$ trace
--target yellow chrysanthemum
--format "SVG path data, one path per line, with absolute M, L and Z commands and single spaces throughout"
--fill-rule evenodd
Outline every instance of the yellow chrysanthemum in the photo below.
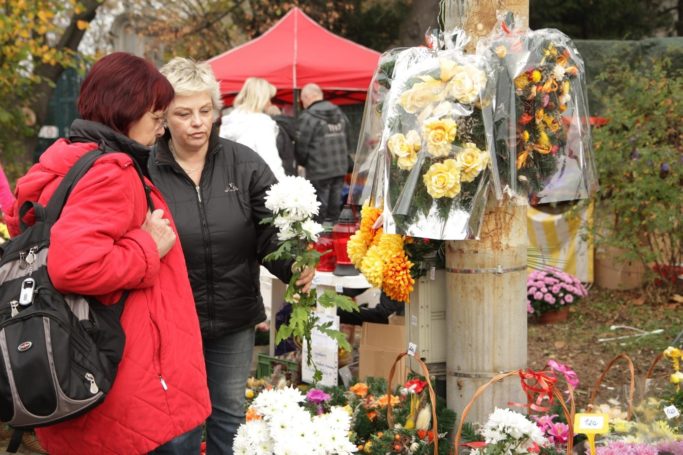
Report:
M 435 199 L 445 197 L 453 198 L 459 193 L 461 188 L 460 181 L 460 171 L 454 159 L 448 159 L 441 163 L 434 163 L 423 176 L 423 181 L 429 194 Z
M 382 282 L 384 262 L 379 245 L 373 245 L 368 250 L 366 254 L 361 261 L 360 266 L 360 270 L 363 274 L 368 282 L 374 287 L 381 288 Z
M 382 289 L 387 295 L 391 299 L 408 303 L 410 295 L 414 287 L 414 279 L 410 276 L 410 271 L 412 264 L 408 259 L 404 251 L 401 251 L 389 257 L 384 267 Z
M 378 245 L 383 236 L 383 228 L 378 228 L 375 233 L 370 242 L 371 245 Z
M 361 211 L 361 215 L 360 230 L 366 233 L 370 233 L 373 229 L 374 224 L 382 213 L 382 210 L 379 208 L 371 206 L 367 203 L 363 205 Z
M 525 74 L 523 74 L 514 79 L 514 83 L 517 90 L 522 90 L 529 84 L 529 80 Z
M 451 150 L 451 144 L 455 139 L 457 131 L 457 125 L 454 120 L 450 118 L 444 119 L 435 119 L 425 122 L 423 128 L 423 132 L 427 145 L 427 152 L 434 157 L 443 157 L 448 156 Z
M 354 266 L 359 267 L 361 262 L 363 258 L 366 254 L 368 249 L 368 244 L 366 239 L 367 235 L 359 230 L 352 235 L 349 239 L 347 243 L 347 253 Z

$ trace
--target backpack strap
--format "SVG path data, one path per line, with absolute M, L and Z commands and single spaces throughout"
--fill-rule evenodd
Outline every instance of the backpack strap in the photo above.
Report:
M 98 158 L 105 153 L 101 147 L 82 156 L 71 168 L 67 173 L 51 197 L 46 207 L 46 221 L 52 225 L 58 219 L 69 196 L 76 184 L 91 167 Z M 155 210 L 151 197 L 151 190 L 145 182 L 141 169 L 134 159 L 132 161 L 139 176 L 144 189 L 148 206 L 151 211 Z
M 19 216 L 18 218 L 21 232 L 24 232 L 28 226 L 24 220 L 25 215 L 32 209 L 33 209 L 36 222 L 45 220 L 46 214 L 45 207 L 40 204 L 36 202 L 30 201 L 25 201 L 22 205 L 19 210 Z
M 13 429 L 13 431 L 6 451 L 9 453 L 17 453 L 19 447 L 22 442 L 22 437 L 25 430 Z

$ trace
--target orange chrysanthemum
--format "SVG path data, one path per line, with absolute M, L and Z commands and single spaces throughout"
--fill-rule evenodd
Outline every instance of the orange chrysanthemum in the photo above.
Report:
M 414 286 L 414 280 L 410 274 L 412 263 L 408 259 L 403 250 L 389 257 L 385 263 L 383 270 L 382 288 L 389 298 L 393 300 L 401 301 L 409 303 L 409 298 Z
M 385 394 L 378 398 L 376 404 L 381 407 L 386 407 L 388 403 L 388 395 Z M 397 405 L 400 403 L 400 399 L 397 395 L 392 395 L 391 399 L 391 403 L 392 407 Z

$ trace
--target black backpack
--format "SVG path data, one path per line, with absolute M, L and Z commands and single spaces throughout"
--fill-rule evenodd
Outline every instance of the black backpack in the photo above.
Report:
M 0 421 L 20 430 L 49 425 L 78 416 L 101 403 L 112 386 L 123 352 L 125 336 L 120 323 L 120 317 L 128 292 L 125 291 L 119 302 L 113 305 L 103 305 L 92 298 L 78 295 L 63 295 L 54 288 L 48 276 L 47 259 L 50 242 L 50 229 L 59 217 L 72 188 L 104 151 L 97 149 L 80 158 L 66 175 L 45 207 L 33 202 L 24 202 L 19 212 L 21 234 L 0 246 Z M 28 228 L 22 219 L 32 208 L 35 215 L 35 223 Z M 149 191 L 143 180 L 149 206 L 152 207 Z M 142 178 L 141 170 L 135 165 Z

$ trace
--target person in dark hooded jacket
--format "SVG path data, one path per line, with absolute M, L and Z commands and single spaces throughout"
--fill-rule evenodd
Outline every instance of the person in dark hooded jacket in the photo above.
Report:
M 317 221 L 322 222 L 328 221 L 336 222 L 340 215 L 342 203 L 341 194 L 344 182 L 344 175 L 348 172 L 351 148 L 350 125 L 349 120 L 340 108 L 329 102 L 324 100 L 322 90 L 315 84 L 308 84 L 302 88 L 301 97 L 302 104 L 305 109 L 299 117 L 295 150 L 298 163 L 306 168 L 306 177 L 313 185 L 321 204 Z
M 278 124 L 278 134 L 276 140 L 277 149 L 286 175 L 293 176 L 297 176 L 297 164 L 295 156 L 295 149 L 296 127 L 295 119 L 291 116 L 283 115 L 279 107 L 272 104 L 266 108 L 266 112 Z

